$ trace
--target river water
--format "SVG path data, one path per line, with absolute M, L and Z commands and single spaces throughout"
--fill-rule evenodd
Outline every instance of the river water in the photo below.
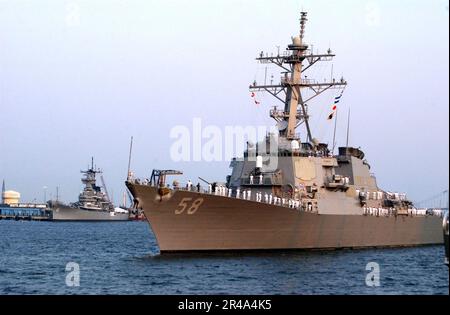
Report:
M 159 255 L 157 244 L 147 222 L 83 223 L 12 221 L 2 220 L 0 224 L 0 294 L 193 294 L 197 295 L 212 294 L 310 294 L 327 295 L 331 294 L 396 295 L 410 294 L 449 295 L 449 269 L 444 264 L 444 246 L 430 246 L 410 248 L 327 251 L 321 252 L 279 252 L 203 254 L 179 254 Z

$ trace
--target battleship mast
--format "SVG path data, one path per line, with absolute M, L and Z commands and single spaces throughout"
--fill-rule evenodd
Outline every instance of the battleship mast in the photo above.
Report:
M 92 156 L 91 161 L 91 167 L 88 167 L 88 170 L 84 171 L 80 171 L 81 173 L 85 175 L 85 177 L 81 180 L 84 185 L 85 185 L 87 189 L 95 191 L 97 189 L 96 182 L 96 174 L 102 173 L 101 172 L 101 170 L 96 170 L 94 164 L 94 159 Z
M 307 103 L 329 89 L 335 89 L 344 87 L 348 84 L 343 78 L 337 82 L 334 78 L 331 82 L 324 82 L 320 83 L 314 80 L 303 78 L 302 75 L 315 64 L 320 61 L 330 61 L 335 56 L 329 48 L 326 54 L 314 54 L 313 50 L 308 50 L 308 46 L 304 42 L 305 27 L 307 20 L 307 12 L 301 12 L 300 27 L 300 33 L 298 37 L 292 37 L 292 44 L 288 45 L 287 52 L 281 55 L 273 56 L 264 55 L 263 51 L 256 60 L 263 64 L 272 63 L 284 70 L 280 84 L 272 85 L 258 85 L 256 81 L 250 87 L 250 92 L 258 92 L 263 91 L 267 92 L 284 104 L 284 110 L 280 110 L 275 106 L 270 112 L 270 116 L 277 121 L 280 136 L 292 140 L 300 140 L 295 131 L 304 122 L 307 133 L 307 142 L 313 144 L 313 139 L 309 122 L 308 107 Z M 308 89 L 312 92 L 312 96 L 304 100 L 302 94 L 302 89 Z M 304 65 L 305 59 L 308 63 Z

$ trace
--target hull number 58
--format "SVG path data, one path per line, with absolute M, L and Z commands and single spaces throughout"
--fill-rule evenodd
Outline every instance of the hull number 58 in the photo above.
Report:
M 185 210 L 188 215 L 192 215 L 197 212 L 197 211 L 202 204 L 203 204 L 204 200 L 203 198 L 198 198 L 193 201 L 192 202 L 193 198 L 183 198 L 178 205 L 178 207 L 175 211 L 175 215 L 179 215 L 185 212 Z

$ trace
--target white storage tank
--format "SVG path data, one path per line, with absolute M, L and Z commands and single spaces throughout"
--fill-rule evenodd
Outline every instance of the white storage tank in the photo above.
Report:
M 4 191 L 2 194 L 2 203 L 10 205 L 11 204 L 18 204 L 20 201 L 20 193 L 15 191 L 10 191 L 10 190 L 8 191 Z

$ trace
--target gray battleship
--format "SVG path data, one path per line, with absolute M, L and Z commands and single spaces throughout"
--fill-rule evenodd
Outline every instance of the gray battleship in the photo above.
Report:
M 305 73 L 318 62 L 331 60 L 334 56 L 331 50 L 323 54 L 315 54 L 303 40 L 308 14 L 301 12 L 300 35 L 293 38 L 285 53 L 271 56 L 261 53 L 256 59 L 262 63 L 278 65 L 283 71 L 280 83 L 259 85 L 255 82 L 249 87 L 252 93 L 263 91 L 268 92 L 283 104 L 282 110 L 275 107 L 269 113 L 276 122 L 278 131 L 267 135 L 266 139 L 256 144 L 248 143 L 243 158 L 234 158 L 231 163 L 232 171 L 225 184 L 212 184 L 205 190 L 191 184 L 181 187 L 176 183 L 171 187 L 166 184 L 166 176 L 178 175 L 182 172 L 167 170 L 155 170 L 150 179 L 141 180 L 129 175 L 126 184 L 134 199 L 134 207 L 143 211 L 157 239 L 161 253 L 166 252 L 188 251 L 324 249 L 411 246 L 443 243 L 442 218 L 420 209 L 416 209 L 404 194 L 385 191 L 379 187 L 362 150 L 347 146 L 338 148 L 338 153 L 313 137 L 309 119 L 308 106 L 312 99 L 326 91 L 334 89 L 341 93 L 348 83 L 343 79 L 320 83 L 307 77 Z M 304 131 L 301 135 L 297 133 L 301 126 Z
M 129 220 L 129 212 L 120 208 L 115 208 L 109 198 L 104 184 L 105 192 L 96 183 L 96 175 L 103 173 L 95 167 L 92 159 L 92 166 L 85 171 L 81 171 L 84 176 L 81 181 L 85 186 L 82 192 L 80 193 L 78 202 L 73 203 L 69 205 L 65 205 L 57 201 L 49 203 L 52 210 L 52 217 L 54 221 L 125 221 Z

